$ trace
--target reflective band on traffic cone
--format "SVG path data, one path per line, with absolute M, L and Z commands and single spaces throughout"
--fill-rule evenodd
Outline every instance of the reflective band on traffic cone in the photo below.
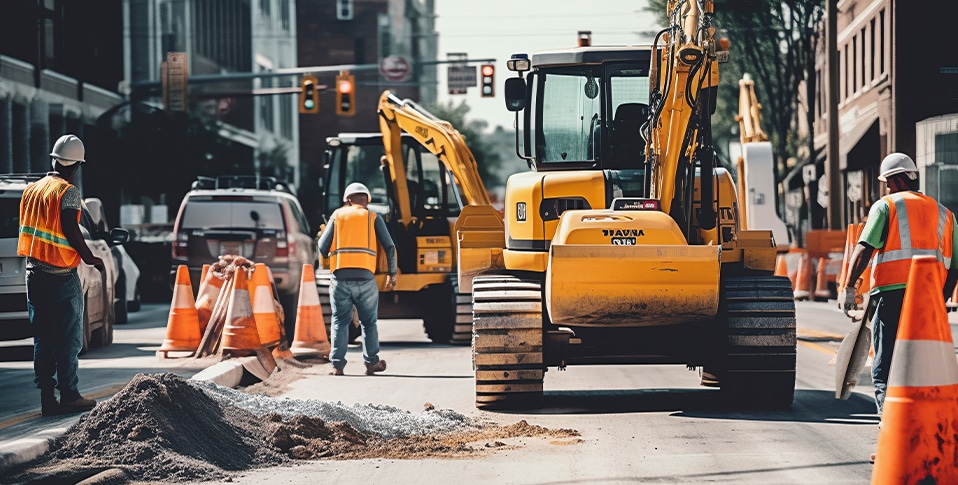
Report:
M 265 347 L 272 347 L 278 344 L 280 340 L 279 322 L 276 313 L 271 283 L 267 266 L 261 262 L 254 265 L 252 284 L 252 309 L 257 328 L 260 341 Z
M 819 258 L 816 273 L 816 284 L 814 292 L 814 299 L 817 301 L 827 301 L 831 296 L 831 292 L 828 285 L 826 270 L 826 258 Z
M 220 276 L 214 271 L 207 270 L 206 275 L 198 291 L 195 306 L 197 312 L 201 333 L 205 332 L 206 328 L 209 323 L 219 295 L 225 282 L 224 278 Z
M 807 300 L 810 296 L 812 272 L 808 254 L 809 253 L 805 252 L 800 256 L 793 294 L 793 298 L 796 300 Z
M 314 267 L 310 264 L 304 264 L 299 294 L 294 339 L 290 349 L 295 355 L 316 354 L 323 358 L 328 358 L 331 347 L 327 334 L 315 279 Z
M 187 266 L 181 264 L 177 269 L 172 301 L 168 319 L 166 337 L 158 352 L 167 356 L 169 351 L 195 351 L 200 343 L 201 333 Z
M 945 311 L 939 262 L 932 255 L 913 258 L 906 287 L 893 358 L 891 364 L 872 480 L 872 484 L 914 484 L 921 483 L 958 484 L 958 450 L 955 437 L 958 433 L 958 364 L 956 360 L 950 325 Z

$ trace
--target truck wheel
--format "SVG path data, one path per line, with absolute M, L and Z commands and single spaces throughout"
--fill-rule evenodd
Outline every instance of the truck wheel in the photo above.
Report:
M 790 281 L 785 277 L 777 276 L 726 278 L 722 285 L 721 310 L 720 315 L 724 315 L 726 332 L 726 352 L 720 377 L 721 392 L 737 406 L 771 409 L 787 408 L 791 406 L 794 394 L 796 371 L 796 323 L 794 299 Z
M 543 362 L 543 324 L 541 283 L 508 276 L 484 276 L 473 279 L 473 330 L 472 350 L 476 381 L 476 405 L 480 408 L 503 408 L 534 407 L 541 404 L 545 368 Z

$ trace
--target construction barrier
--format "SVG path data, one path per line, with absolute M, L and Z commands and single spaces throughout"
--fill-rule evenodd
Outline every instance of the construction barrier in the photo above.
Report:
M 211 318 L 215 306 L 225 281 L 223 277 L 214 271 L 210 271 L 208 265 L 204 265 L 205 271 L 203 280 L 197 293 L 195 305 L 199 321 L 201 333 L 204 333 Z
M 942 294 L 943 283 L 936 258 L 929 256 L 913 257 L 905 294 L 886 394 L 871 484 L 904 484 L 921 483 L 958 484 L 958 446 L 954 437 L 958 430 L 958 369 L 950 327 Z
M 226 323 L 223 329 L 221 346 L 224 356 L 244 356 L 257 355 L 259 365 L 243 366 L 261 380 L 265 380 L 278 367 L 271 353 L 262 345 L 253 312 L 246 270 L 239 267 L 234 273 L 233 278 L 234 282 L 226 316 Z
M 316 355 L 328 360 L 331 347 L 327 334 L 315 280 L 315 273 L 312 264 L 304 264 L 298 302 L 294 338 L 290 349 L 294 355 Z
M 172 301 L 168 319 L 166 337 L 163 343 L 157 351 L 157 356 L 161 354 L 164 358 L 168 357 L 168 351 L 184 351 L 195 352 L 201 340 L 201 333 L 187 266 L 181 264 L 177 269 Z

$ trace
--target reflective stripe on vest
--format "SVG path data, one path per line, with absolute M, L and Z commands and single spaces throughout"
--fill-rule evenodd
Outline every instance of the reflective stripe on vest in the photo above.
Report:
M 873 257 L 872 288 L 907 283 L 912 257 L 926 255 L 934 256 L 938 261 L 943 282 L 948 269 L 951 265 L 952 254 L 953 214 L 942 205 L 931 198 L 915 192 L 905 191 L 889 195 L 883 198 L 889 209 L 887 224 L 888 231 L 884 247 Z M 932 221 L 928 216 L 930 210 L 935 210 L 935 217 Z
M 48 176 L 36 182 L 29 184 L 24 191 L 20 207 L 20 231 L 17 250 L 19 255 L 33 258 L 54 266 L 64 268 L 73 268 L 78 266 L 81 259 L 78 253 L 70 244 L 62 230 L 61 221 L 61 205 L 63 196 L 71 185 L 67 181 L 56 177 Z M 80 214 L 77 210 L 77 223 L 80 219 Z
M 377 241 L 375 235 L 375 213 L 358 206 L 346 206 L 336 210 L 335 215 L 334 233 L 330 251 L 330 266 L 332 271 L 345 268 L 360 268 L 375 273 L 377 258 Z

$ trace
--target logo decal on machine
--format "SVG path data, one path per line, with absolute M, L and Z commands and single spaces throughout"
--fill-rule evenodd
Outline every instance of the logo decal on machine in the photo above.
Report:
M 610 237 L 610 242 L 612 245 L 627 246 L 632 246 L 636 245 L 636 238 L 638 237 L 645 236 L 643 229 L 618 229 L 614 230 L 610 229 L 602 229 L 603 236 Z
M 525 222 L 527 219 L 526 202 L 517 202 L 516 207 L 516 218 L 517 222 Z

